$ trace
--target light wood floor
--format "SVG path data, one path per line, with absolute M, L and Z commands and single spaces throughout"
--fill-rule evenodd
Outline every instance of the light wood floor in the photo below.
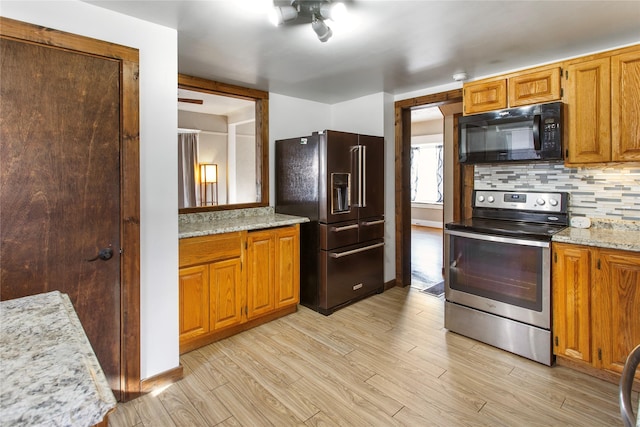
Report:
M 444 280 L 442 272 L 443 262 L 443 229 L 412 225 L 411 228 L 411 286 L 418 289 L 423 289 Z
M 148 395 L 119 406 L 110 419 L 111 426 L 449 426 L 620 426 L 616 386 L 564 367 L 550 368 L 447 331 L 443 327 L 443 300 L 407 287 L 394 288 L 347 307 L 327 317 L 302 307 L 296 313 L 181 356 L 185 378 L 156 395 Z

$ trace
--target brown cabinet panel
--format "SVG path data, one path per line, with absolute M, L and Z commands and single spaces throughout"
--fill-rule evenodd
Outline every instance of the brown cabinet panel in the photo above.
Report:
M 612 101 L 611 108 L 612 161 L 640 161 L 640 50 L 611 56 L 611 97 Z
M 210 264 L 210 300 L 206 301 L 211 313 L 211 330 L 216 330 L 241 323 L 242 317 L 243 299 L 241 269 L 241 262 L 239 258 L 226 260 L 220 261 Z
M 186 340 L 191 339 L 209 332 L 209 268 L 206 264 L 194 267 L 184 268 L 180 270 L 179 279 L 179 307 L 181 308 L 179 312 L 179 335 L 180 343 Z
M 250 319 L 271 311 L 275 308 L 275 283 L 274 268 L 275 246 L 275 233 L 271 230 L 252 232 L 248 233 L 247 266 L 247 317 Z
M 610 107 L 610 58 L 601 58 L 571 64 L 567 66 L 567 115 L 566 120 L 568 156 L 568 163 L 583 163 L 606 162 L 611 160 Z
M 288 305 L 295 304 L 299 301 L 300 284 L 299 257 L 299 241 L 297 228 L 286 228 L 277 234 L 275 247 L 276 251 L 275 258 L 276 262 L 275 271 L 275 300 L 276 308 Z
M 589 249 L 572 245 L 554 244 L 553 287 L 553 319 L 555 354 L 564 355 L 587 362 L 591 362 L 591 326 L 590 289 L 591 253 Z
M 601 339 L 602 368 L 621 373 L 628 355 L 640 342 L 640 254 L 631 253 L 612 250 L 599 250 L 600 268 L 594 282 L 594 295 L 597 299 L 598 315 L 595 319 L 594 326 L 594 331 Z M 640 371 L 635 375 L 640 380 Z
M 473 82 L 464 85 L 463 100 L 463 109 L 465 115 L 489 111 L 502 109 L 507 107 L 507 83 L 505 79 L 487 81 Z
M 550 69 L 531 73 L 527 73 L 517 76 L 508 79 L 508 103 L 510 107 L 514 107 L 561 100 L 561 71 L 560 67 L 555 67 Z
M 232 233 L 195 237 L 179 240 L 179 263 L 180 267 L 198 264 L 241 256 L 242 236 L 242 232 L 234 232 Z

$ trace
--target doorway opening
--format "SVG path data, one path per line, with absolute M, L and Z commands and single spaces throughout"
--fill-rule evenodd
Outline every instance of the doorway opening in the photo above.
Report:
M 396 286 L 407 286 L 412 284 L 412 247 L 411 176 L 412 117 L 412 111 L 421 109 L 436 108 L 440 110 L 444 119 L 444 123 L 442 127 L 443 143 L 443 196 L 442 223 L 459 219 L 464 211 L 465 189 L 463 171 L 456 161 L 457 127 L 457 117 L 461 116 L 462 106 L 462 89 L 444 92 L 395 102 L 396 142 L 395 185 L 396 195 Z M 442 261 L 438 260 L 440 267 L 440 277 L 442 277 Z M 442 241 L 442 231 L 440 230 L 440 241 Z M 419 248 L 414 250 L 419 253 Z
M 411 108 L 410 184 L 411 257 L 411 275 L 410 282 L 411 288 L 438 296 L 444 291 L 442 270 L 443 264 L 442 248 L 443 236 L 444 166 L 444 117 L 439 107 Z

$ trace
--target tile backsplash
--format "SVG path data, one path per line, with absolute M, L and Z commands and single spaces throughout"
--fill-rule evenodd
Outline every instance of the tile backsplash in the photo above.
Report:
M 570 215 L 601 219 L 640 221 L 640 167 L 568 168 L 562 164 L 546 163 L 526 163 L 528 164 L 475 165 L 474 182 L 475 189 L 483 189 L 545 191 L 561 191 L 570 193 L 569 210 Z

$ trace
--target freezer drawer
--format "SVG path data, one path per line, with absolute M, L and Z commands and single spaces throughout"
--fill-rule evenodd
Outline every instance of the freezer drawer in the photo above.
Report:
M 367 241 L 379 239 L 384 239 L 384 226 L 385 222 L 383 217 L 379 217 L 377 218 L 372 218 L 360 219 L 359 224 L 359 241 Z
M 384 287 L 383 278 L 383 260 L 384 242 L 379 240 L 328 251 L 321 251 L 321 282 L 319 298 L 319 311 L 324 314 L 329 314 L 342 306 L 377 292 L 382 292 Z
M 325 250 L 331 250 L 337 248 L 356 244 L 358 243 L 359 229 L 358 221 L 351 221 L 347 222 L 330 224 L 320 224 L 320 249 Z

